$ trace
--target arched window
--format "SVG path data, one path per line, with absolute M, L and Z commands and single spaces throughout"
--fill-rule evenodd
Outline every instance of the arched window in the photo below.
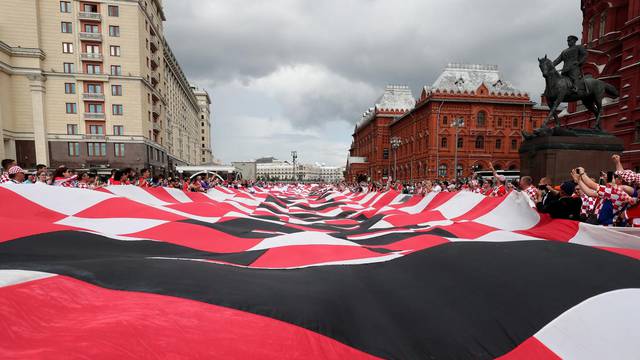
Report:
M 502 166 L 499 164 L 494 164 L 494 169 L 497 170 L 502 170 Z
M 447 139 L 446 137 L 442 137 L 441 140 L 441 148 L 447 148 L 448 146 Z
M 509 166 L 509 170 L 517 170 L 517 166 L 514 164 L 513 164 Z
M 476 138 L 475 145 L 476 149 L 483 149 L 484 147 L 484 137 L 482 136 L 477 136 Z
M 463 137 L 458 137 L 457 142 L 457 146 L 458 148 L 462 148 L 463 146 Z
M 496 139 L 495 144 L 495 149 L 501 149 L 502 141 L 501 139 Z
M 503 125 L 503 123 L 502 118 L 498 118 L 497 121 L 497 127 L 502 127 Z
M 590 19 L 588 25 L 588 33 L 587 38 L 588 36 L 588 42 L 591 42 L 593 39 L 594 20 L 595 19 Z
M 484 111 L 480 111 L 477 115 L 476 124 L 477 127 L 485 127 L 486 114 Z
M 517 150 L 518 144 L 517 146 L 517 141 L 516 139 L 512 139 L 511 142 L 511 150 Z
M 447 165 L 445 164 L 440 164 L 438 168 L 438 176 L 442 177 L 446 177 L 447 175 Z
M 456 167 L 456 177 L 462 177 L 463 169 L 463 168 L 462 164 L 458 164 Z
M 513 122 L 512 126 L 513 128 L 517 128 L 518 126 L 518 118 L 513 118 Z
M 442 125 L 447 125 L 448 123 L 448 118 L 445 114 L 445 116 L 443 116 L 442 121 Z

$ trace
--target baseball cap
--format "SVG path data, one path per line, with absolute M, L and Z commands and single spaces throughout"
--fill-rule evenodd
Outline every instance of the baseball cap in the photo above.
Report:
M 9 174 L 26 173 L 21 167 L 17 166 L 12 166 L 8 171 Z

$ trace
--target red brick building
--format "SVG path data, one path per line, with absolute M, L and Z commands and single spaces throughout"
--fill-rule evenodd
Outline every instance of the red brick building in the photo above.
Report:
M 602 124 L 605 130 L 621 138 L 624 142 L 625 151 L 622 156 L 624 167 L 640 170 L 640 0 L 581 0 L 581 7 L 583 18 L 582 41 L 588 50 L 587 64 L 583 68 L 584 73 L 609 82 L 620 91 L 619 99 L 605 99 L 604 113 Z M 569 115 L 563 117 L 562 123 L 575 126 L 588 126 L 593 124 L 594 117 L 577 103 L 570 103 L 568 109 Z
M 449 64 L 432 85 L 424 88 L 414 107 L 404 111 L 398 107 L 385 112 L 377 106 L 367 112 L 354 131 L 350 159 L 355 158 L 360 162 L 347 164 L 347 179 L 352 179 L 359 174 L 365 174 L 374 180 L 382 180 L 397 171 L 396 178 L 402 181 L 441 178 L 450 179 L 454 177 L 454 161 L 457 146 L 457 164 L 458 176 L 469 176 L 474 170 L 487 169 L 490 161 L 500 169 L 519 169 L 519 156 L 518 151 L 521 141 L 521 130 L 531 131 L 532 127 L 539 127 L 548 112 L 548 108 L 535 105 L 526 93 L 515 88 L 501 77 L 496 65 L 481 65 Z M 456 142 L 456 128 L 452 126 L 454 119 L 463 119 L 464 125 L 459 128 Z M 393 137 L 400 139 L 400 146 L 394 151 L 390 144 Z M 398 163 L 394 167 L 394 154 Z
M 352 180 L 361 173 L 375 180 L 386 178 L 390 172 L 390 145 L 389 125 L 395 119 L 413 108 L 416 101 L 408 86 L 398 85 L 388 85 L 383 94 L 376 102 L 374 106 L 366 111 L 362 116 L 361 120 L 356 124 L 353 135 L 353 142 L 350 149 L 350 154 L 347 165 L 347 180 Z

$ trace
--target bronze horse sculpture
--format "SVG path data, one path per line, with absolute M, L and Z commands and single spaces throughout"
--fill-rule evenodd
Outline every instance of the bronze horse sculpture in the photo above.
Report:
M 544 93 L 550 106 L 550 112 L 542 126 L 542 131 L 534 131 L 537 136 L 549 127 L 547 125 L 553 116 L 557 128 L 559 125 L 559 119 L 557 113 L 558 106 L 563 102 L 568 102 L 581 100 L 584 105 L 595 117 L 595 129 L 601 132 L 600 120 L 602 112 L 602 100 L 607 95 L 613 98 L 617 98 L 620 95 L 615 87 L 603 81 L 589 77 L 583 77 L 576 86 L 578 90 L 573 92 L 570 79 L 561 75 L 556 69 L 551 60 L 545 55 L 543 59 L 538 58 L 540 69 L 546 82 L 546 85 Z

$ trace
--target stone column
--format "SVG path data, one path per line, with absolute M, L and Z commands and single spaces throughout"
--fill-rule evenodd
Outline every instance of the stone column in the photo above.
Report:
M 36 158 L 36 162 L 39 164 L 44 164 L 49 165 L 49 150 L 48 146 L 46 122 L 44 110 L 45 93 L 46 91 L 44 82 L 46 81 L 46 77 L 39 74 L 35 74 L 33 75 L 29 75 L 32 106 L 33 127 Z

